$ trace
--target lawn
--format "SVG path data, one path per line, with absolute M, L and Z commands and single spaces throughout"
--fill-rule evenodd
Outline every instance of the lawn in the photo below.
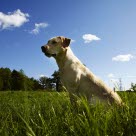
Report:
M 109 106 L 111 105 L 104 105 L 100 103 L 94 105 L 90 104 L 84 99 L 78 99 L 78 104 L 76 108 L 71 105 L 67 93 L 63 92 L 63 93 L 35 91 L 36 92 L 25 92 L 21 91 L 15 92 L 8 91 L 6 92 L 0 92 L 0 136 L 135 136 L 136 134 L 136 93 L 132 92 L 120 92 L 120 95 L 127 106 L 123 107 L 119 107 L 115 105 Z

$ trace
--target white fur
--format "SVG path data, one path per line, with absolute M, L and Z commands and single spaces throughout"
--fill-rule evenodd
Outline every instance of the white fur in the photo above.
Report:
M 48 51 L 48 52 L 52 51 L 57 52 L 54 50 L 56 50 L 59 51 L 56 57 L 53 58 L 55 58 L 59 68 L 61 80 L 64 85 L 70 94 L 75 94 L 79 96 L 86 96 L 86 97 L 89 101 L 91 100 L 93 95 L 101 101 L 110 102 L 115 102 L 120 105 L 122 104 L 122 101 L 118 94 L 111 89 L 101 80 L 92 73 L 87 67 L 83 65 L 81 61 L 75 56 L 70 48 L 71 47 L 65 47 L 65 48 L 61 46 L 61 42 L 54 46 L 57 46 L 56 49 L 54 48 L 53 47 L 51 51 L 51 47 L 53 46 L 47 45 L 44 47 L 50 46 L 50 48 Z M 58 38 L 63 40 L 62 41 L 62 43 L 65 39 L 64 37 Z M 50 39 L 52 40 L 57 38 L 59 37 L 54 37 L 56 38 Z M 61 49 L 58 49 L 59 48 Z

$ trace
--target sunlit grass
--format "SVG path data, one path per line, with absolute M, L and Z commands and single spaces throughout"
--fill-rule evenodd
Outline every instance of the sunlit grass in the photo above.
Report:
M 111 105 L 104 105 L 100 103 L 93 105 L 89 103 L 83 98 L 78 100 L 77 107 L 73 107 L 70 103 L 67 93 L 45 92 L 0 92 L 0 135 L 3 136 L 62 136 L 135 136 L 136 132 L 136 93 L 130 93 L 124 92 L 120 93 L 121 96 L 126 105 L 125 107 L 119 107 L 115 105 L 109 106 Z

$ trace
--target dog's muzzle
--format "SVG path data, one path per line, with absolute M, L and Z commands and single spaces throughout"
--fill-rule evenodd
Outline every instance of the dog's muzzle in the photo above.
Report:
M 43 46 L 41 46 L 41 49 L 43 53 L 45 53 L 47 49 Z
M 48 53 L 48 51 L 46 47 L 42 46 L 41 49 L 44 54 L 48 57 L 52 57 L 51 56 L 55 57 L 56 55 L 57 54 L 52 54 Z

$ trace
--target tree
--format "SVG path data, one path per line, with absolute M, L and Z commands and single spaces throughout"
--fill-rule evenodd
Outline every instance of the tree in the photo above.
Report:
M 53 75 L 52 73 L 53 80 L 52 78 L 53 82 L 54 83 L 55 83 L 57 93 L 58 92 L 60 92 L 65 90 L 60 79 L 60 71 L 58 70 L 59 71 L 54 71 Z
M 11 76 L 12 90 L 26 90 L 25 82 L 25 78 L 23 74 L 22 73 L 15 70 L 13 70 Z
M 39 81 L 33 78 L 30 78 L 28 84 L 28 85 L 31 89 L 35 91 L 41 89 L 43 89 L 42 85 L 39 83 Z
M 134 91 L 136 91 L 136 84 L 132 83 L 131 84 L 131 89 Z
M 0 91 L 4 90 L 3 89 L 3 81 L 1 76 L 0 78 Z
M 60 80 L 60 75 L 59 71 L 55 71 L 52 75 L 52 77 L 50 78 L 43 76 L 45 77 L 40 77 L 39 80 L 35 80 L 37 79 L 27 77 L 22 69 L 20 71 L 14 70 L 12 71 L 8 68 L 0 68 L 0 91 L 11 90 L 29 90 L 27 91 L 31 90 L 35 90 L 44 89 L 54 90 L 57 89 L 55 90 L 59 92 L 63 90 L 64 90 L 63 86 Z
M 47 81 L 47 83 L 47 85 L 45 83 L 46 83 L 45 80 L 41 79 L 41 83 L 40 81 L 33 78 L 31 78 L 27 77 L 22 69 L 20 71 L 14 70 L 12 71 L 8 68 L 0 68 L 0 91 L 11 90 L 35 90 L 44 89 L 45 85 L 47 86 L 50 86 L 52 85 L 48 85 L 49 83 L 50 84 L 50 80 Z M 48 79 L 47 76 L 46 79 Z
M 0 87 L 1 85 L 0 90 L 10 90 L 11 88 L 11 72 L 9 68 L 0 68 L 0 83 L 1 81 L 0 85 L 1 83 Z
M 45 76 L 43 76 L 39 78 L 39 82 L 44 90 L 45 89 L 47 88 L 47 79 L 49 79 Z
M 55 86 L 55 85 L 52 78 L 49 78 L 45 76 L 43 76 L 39 78 L 39 82 L 43 89 L 45 89 L 54 90 Z
M 55 89 L 55 85 L 52 78 L 47 78 L 46 85 L 46 89 L 53 90 Z

